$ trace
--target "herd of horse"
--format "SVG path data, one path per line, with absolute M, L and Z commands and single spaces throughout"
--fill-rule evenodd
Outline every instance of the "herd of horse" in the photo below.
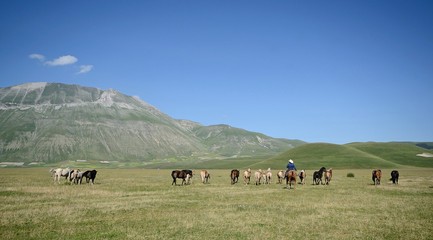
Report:
M 297 179 L 299 177 L 299 184 L 304 185 L 306 180 L 306 171 L 302 170 L 298 173 L 294 170 L 289 170 L 285 171 L 281 170 L 277 172 L 277 183 L 282 184 L 284 179 L 288 189 L 296 189 Z M 321 167 L 318 171 L 314 171 L 312 175 L 312 185 L 329 185 L 331 181 L 333 172 L 332 173 L 332 168 L 326 169 L 325 167 Z M 176 179 L 182 179 L 181 185 L 190 184 L 191 179 L 193 176 L 193 170 L 173 170 L 171 174 L 173 180 L 172 185 L 177 185 Z M 267 184 L 271 184 L 272 174 L 270 167 L 268 170 L 264 171 L 260 169 L 254 172 L 254 185 Z M 382 172 L 379 168 L 372 171 L 372 178 L 374 185 L 380 185 L 382 174 Z M 232 169 L 230 173 L 230 180 L 232 185 L 238 183 L 240 175 L 240 171 L 237 169 Z M 243 172 L 244 185 L 249 185 L 253 176 L 251 169 L 249 168 Z M 202 183 L 209 183 L 210 173 L 206 170 L 201 170 L 200 173 Z M 398 184 L 399 173 L 396 169 L 391 172 L 391 180 L 394 184 Z
M 78 169 L 62 168 L 58 168 L 54 169 L 50 169 L 49 173 L 50 172 L 54 182 L 55 184 L 56 182 L 60 184 L 61 178 L 63 177 L 68 181 L 69 181 L 72 186 L 73 183 L 77 184 L 81 184 L 83 178 L 86 178 L 86 182 L 91 184 L 92 185 L 93 185 L 96 177 L 97 172 L 96 170 L 92 170 L 82 171 Z
M 286 171 L 280 170 L 277 174 L 278 180 L 277 184 L 282 184 L 284 178 L 286 182 L 286 187 L 290 189 L 296 187 L 298 176 L 300 180 L 300 184 L 305 184 L 306 174 L 306 170 L 301 170 L 299 174 L 293 170 Z M 332 176 L 332 168 L 328 170 L 323 166 L 319 171 L 314 172 L 313 177 L 313 184 L 317 185 L 320 183 L 328 185 L 330 183 Z M 173 180 L 171 185 L 177 185 L 177 179 L 182 179 L 182 185 L 190 184 L 191 179 L 193 175 L 193 170 L 172 170 L 171 176 Z M 270 184 L 272 179 L 272 172 L 269 167 L 268 170 L 264 171 L 260 169 L 255 171 L 254 175 L 255 185 L 266 184 Z M 232 185 L 238 183 L 240 175 L 240 171 L 237 169 L 233 169 L 230 173 L 230 179 Z M 251 169 L 249 168 L 243 172 L 244 184 L 246 185 L 250 184 L 252 175 Z M 201 170 L 200 174 L 202 183 L 209 183 L 210 173 L 206 170 Z M 322 183 L 323 175 L 325 175 L 325 183 Z
M 86 182 L 93 185 L 98 171 L 94 170 L 80 171 L 79 169 L 61 168 L 50 169 L 50 173 L 53 178 L 54 183 L 60 183 L 60 179 L 63 177 L 72 184 L 81 184 L 83 178 L 86 178 Z M 282 184 L 284 179 L 288 189 L 296 189 L 297 179 L 299 177 L 299 184 L 304 185 L 306 180 L 306 171 L 302 170 L 298 173 L 294 170 L 289 170 L 285 171 L 281 170 L 277 172 L 277 183 Z M 326 169 L 325 167 L 321 167 L 318 171 L 314 171 L 312 175 L 312 185 L 329 185 L 332 178 L 332 168 Z M 171 176 L 173 180 L 171 185 L 177 185 L 177 179 L 182 179 L 181 185 L 191 184 L 191 179 L 193 176 L 193 171 L 188 169 L 182 170 L 173 170 Z M 260 169 L 254 172 L 254 185 L 266 184 L 270 184 L 273 176 L 270 167 L 265 171 Z M 372 172 L 372 180 L 374 185 L 380 185 L 382 176 L 382 172 L 381 169 L 374 169 Z M 230 171 L 230 180 L 232 185 L 238 183 L 240 175 L 240 172 L 237 168 Z M 243 172 L 244 185 L 250 184 L 252 175 L 251 169 L 249 168 Z M 201 170 L 200 173 L 201 180 L 204 184 L 209 183 L 210 173 L 206 170 Z M 399 174 L 398 170 L 392 170 L 390 180 L 394 184 L 398 184 Z

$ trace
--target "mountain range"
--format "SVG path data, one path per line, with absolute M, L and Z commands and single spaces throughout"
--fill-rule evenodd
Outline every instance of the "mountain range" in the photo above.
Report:
M 306 143 L 299 140 L 279 139 L 223 124 L 219 125 L 207 126 L 188 120 L 174 119 L 141 99 L 123 94 L 113 89 L 103 90 L 96 88 L 58 83 L 33 82 L 0 89 L 0 161 L 32 163 L 55 163 L 67 160 L 129 161 L 148 162 L 171 159 L 175 161 L 190 160 L 243 158 L 254 156 L 272 156 Z

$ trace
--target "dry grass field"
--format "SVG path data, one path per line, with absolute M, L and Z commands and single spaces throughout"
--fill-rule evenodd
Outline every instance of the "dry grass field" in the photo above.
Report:
M 229 177 L 230 170 L 209 170 L 211 174 L 210 184 L 201 184 L 197 169 L 191 185 L 183 186 L 171 186 L 170 170 L 118 169 L 99 169 L 94 186 L 88 185 L 53 184 L 47 168 L 12 168 L 0 170 L 0 239 L 433 239 L 433 169 L 425 168 L 400 169 L 400 185 L 392 185 L 389 180 L 390 169 L 383 170 L 384 178 L 380 186 L 373 186 L 370 175 L 372 170 L 334 170 L 334 175 L 330 185 L 312 185 L 311 175 L 312 171 L 307 171 L 308 177 L 306 185 L 297 185 L 295 190 L 287 190 L 284 185 L 276 184 L 275 176 L 271 185 L 244 185 L 242 178 L 236 185 L 231 185 Z M 353 173 L 355 177 L 347 177 L 347 173 Z

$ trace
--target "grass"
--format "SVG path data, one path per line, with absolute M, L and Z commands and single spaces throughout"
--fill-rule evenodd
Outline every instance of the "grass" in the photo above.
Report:
M 307 185 L 297 185 L 295 190 L 284 189 L 284 185 L 274 184 L 255 186 L 242 184 L 242 180 L 234 185 L 230 185 L 229 174 L 230 170 L 210 170 L 211 175 L 210 184 L 202 184 L 198 179 L 198 175 L 194 176 L 192 185 L 183 186 L 171 186 L 170 170 L 136 169 L 99 169 L 95 186 L 85 185 L 53 184 L 47 169 L 39 168 L 12 169 L 0 169 L 0 239 L 200 239 L 362 239 L 433 239 L 433 168 L 420 168 L 400 169 L 400 185 L 393 185 L 388 180 L 391 169 L 383 169 L 384 179 L 380 186 L 373 186 L 370 178 L 371 170 L 353 169 L 334 170 L 334 176 L 329 186 L 322 185 L 316 186 L 311 184 L 311 170 L 307 170 Z M 353 173 L 355 177 L 347 178 L 347 172 Z

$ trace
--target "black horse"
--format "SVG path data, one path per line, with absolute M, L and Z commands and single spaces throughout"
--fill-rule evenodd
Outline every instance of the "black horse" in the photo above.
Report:
M 95 170 L 89 170 L 84 172 L 77 177 L 80 178 L 76 181 L 78 181 L 80 185 L 83 177 L 87 178 L 86 179 L 87 184 L 88 183 L 90 182 L 93 186 L 96 177 L 97 171 Z
M 323 186 L 322 178 L 323 176 L 323 172 L 327 171 L 326 170 L 326 169 L 327 168 L 323 167 L 318 170 L 320 171 L 315 171 L 313 174 L 313 186 L 314 184 L 319 185 L 319 181 Z
M 400 173 L 396 170 L 393 170 L 391 173 L 391 179 L 390 179 L 393 183 L 394 184 L 398 184 L 399 174 Z

